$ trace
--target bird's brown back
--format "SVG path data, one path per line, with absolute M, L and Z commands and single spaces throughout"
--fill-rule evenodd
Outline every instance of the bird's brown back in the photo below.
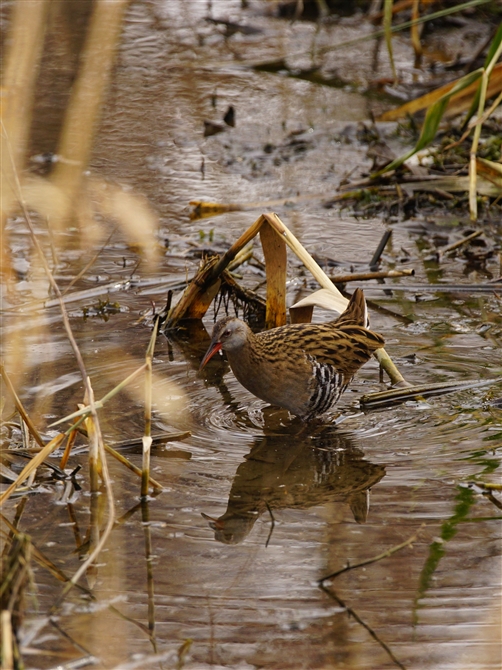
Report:
M 384 345 L 384 340 L 382 336 L 361 326 L 353 325 L 346 323 L 333 322 L 322 324 L 299 324 L 282 327 L 259 333 L 253 338 L 255 342 L 255 353 L 261 360 L 267 360 L 272 363 L 282 360 L 285 365 L 296 365 L 301 359 L 305 360 L 305 355 L 310 356 L 320 363 L 332 365 L 348 381 L 362 365 L 368 361 L 373 352 Z

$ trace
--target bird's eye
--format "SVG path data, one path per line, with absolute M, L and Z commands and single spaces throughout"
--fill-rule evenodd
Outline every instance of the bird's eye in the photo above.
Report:
M 227 329 L 227 330 L 224 331 L 223 336 L 224 337 L 229 337 L 231 333 L 231 331 Z

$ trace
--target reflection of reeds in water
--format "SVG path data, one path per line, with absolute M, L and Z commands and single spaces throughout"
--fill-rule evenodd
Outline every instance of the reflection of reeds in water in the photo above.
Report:
M 92 255 L 94 245 L 109 234 L 101 222 L 114 221 L 129 243 L 141 248 L 145 261 L 151 264 L 155 261 L 157 219 L 144 198 L 113 184 L 85 176 L 91 156 L 96 132 L 110 79 L 128 0 L 94 2 L 80 59 L 80 64 L 60 131 L 54 169 L 48 177 L 28 175 L 25 170 L 26 154 L 29 146 L 38 71 L 45 44 L 45 37 L 53 21 L 57 25 L 64 3 L 51 3 L 47 0 L 19 0 L 13 4 L 3 80 L 1 133 L 2 149 L 2 267 L 5 299 L 10 313 L 4 339 L 4 359 L 1 370 L 5 417 L 14 408 L 18 413 L 24 434 L 31 436 L 23 446 L 32 453 L 34 443 L 36 453 L 0 497 L 2 503 L 23 484 L 28 489 L 36 480 L 37 470 L 48 456 L 59 447 L 65 447 L 58 476 L 68 479 L 70 489 L 75 480 L 65 472 L 77 432 L 84 434 L 89 446 L 90 520 L 83 556 L 85 560 L 72 578 L 62 577 L 66 584 L 63 595 L 85 574 L 91 587 L 97 578 L 97 559 L 115 523 L 114 495 L 106 461 L 106 451 L 97 411 L 137 376 L 147 370 L 145 412 L 144 462 L 142 472 L 119 456 L 142 479 L 141 496 L 162 487 L 148 474 L 151 439 L 152 361 L 156 330 L 152 337 L 145 364 L 135 363 L 136 371 L 125 379 L 117 380 L 115 388 L 103 398 L 95 400 L 92 382 L 88 374 L 54 275 L 60 253 L 68 243 L 68 228 L 76 223 L 77 231 L 72 237 L 71 244 Z M 40 308 L 40 299 L 52 293 L 59 305 L 67 337 L 72 346 L 74 367 L 80 370 L 85 392 L 78 414 L 64 421 L 72 421 L 68 429 L 58 433 L 45 445 L 39 416 L 49 413 L 46 399 L 35 397 L 28 413 L 16 392 L 30 367 L 38 371 L 39 361 L 29 354 L 29 346 L 35 341 L 51 346 L 50 318 Z M 2 608 L 7 612 L 19 611 L 30 558 L 30 543 L 18 533 L 10 537 L 4 559 Z M 28 308 L 21 306 L 16 293 L 16 276 L 11 259 L 11 245 L 8 233 L 15 215 L 21 213 L 31 238 L 30 279 L 28 286 L 33 302 Z M 6 617 L 4 623 L 15 632 L 19 619 Z M 43 234 L 46 225 L 49 233 L 48 239 Z M 172 395 L 182 396 L 173 387 Z
M 369 507 L 369 489 L 380 481 L 385 473 L 385 467 L 364 460 L 362 452 L 352 446 L 349 437 L 339 434 L 336 428 L 328 427 L 313 439 L 294 435 L 288 440 L 286 435 L 267 436 L 257 439 L 250 453 L 238 468 L 234 478 L 225 513 L 216 519 L 204 515 L 215 532 L 215 539 L 226 544 L 238 544 L 245 539 L 260 516 L 267 512 L 273 517 L 273 511 L 288 508 L 306 509 L 329 502 L 337 501 L 348 504 L 356 521 L 363 524 L 366 520 Z

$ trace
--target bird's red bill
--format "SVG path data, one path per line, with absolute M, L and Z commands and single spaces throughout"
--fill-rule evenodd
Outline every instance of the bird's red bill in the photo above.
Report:
M 221 350 L 222 347 L 221 342 L 215 342 L 217 343 L 212 343 L 208 349 L 200 365 L 199 370 L 202 370 L 207 363 L 217 352 Z

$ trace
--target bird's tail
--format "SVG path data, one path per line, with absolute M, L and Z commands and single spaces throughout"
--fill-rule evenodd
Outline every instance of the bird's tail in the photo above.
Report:
M 368 312 L 366 303 L 362 289 L 357 288 L 354 292 L 348 304 L 346 309 L 334 323 L 337 327 L 344 325 L 358 325 L 366 328 L 369 327 Z

